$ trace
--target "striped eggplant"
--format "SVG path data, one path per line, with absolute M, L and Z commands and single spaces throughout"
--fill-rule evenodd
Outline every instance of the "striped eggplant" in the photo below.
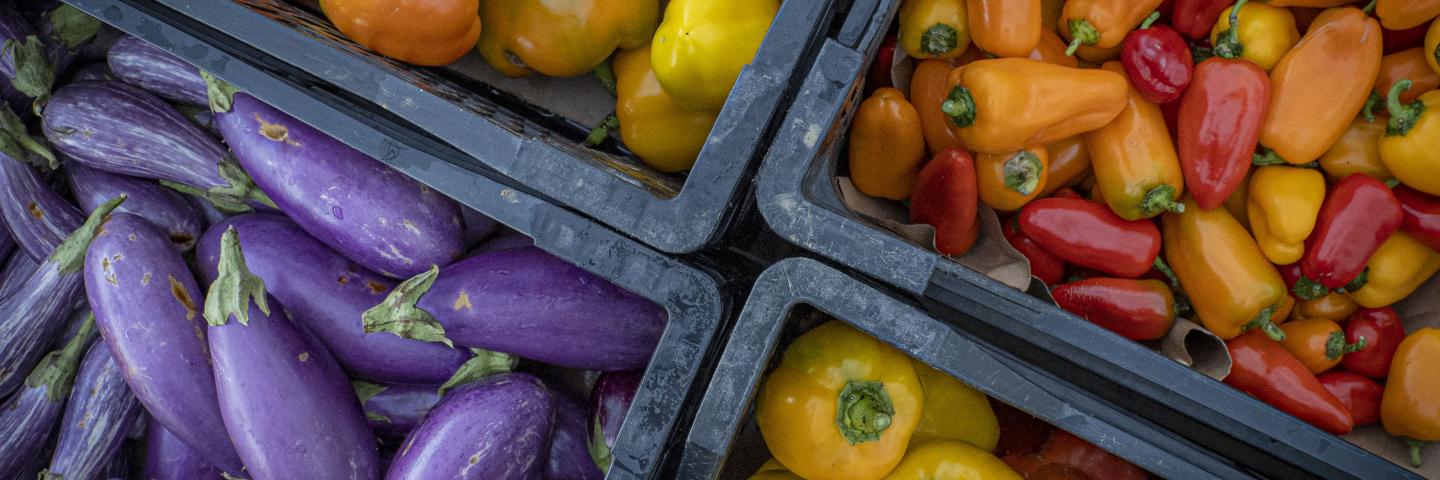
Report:
M 83 270 L 85 251 L 100 228 L 103 217 L 109 214 L 124 198 L 117 198 L 98 209 L 47 258 L 39 266 L 24 284 L 11 293 L 0 298 L 0 396 L 6 395 L 18 388 L 22 380 L 21 373 L 29 371 L 58 334 L 64 329 L 66 315 L 75 308 L 83 296 L 83 276 L 74 274 Z
M 31 46 L 31 49 L 24 52 L 7 52 L 0 56 L 0 97 L 14 112 L 28 112 L 33 99 L 15 87 L 14 82 L 17 76 L 17 56 L 23 58 L 26 53 L 32 53 L 37 49 L 43 51 L 44 47 L 38 34 L 31 23 L 24 16 L 19 14 L 20 10 L 13 0 L 0 0 L 0 24 L 0 46 L 14 41 L 14 47 Z M 27 39 L 34 37 L 35 45 L 28 45 Z M 53 76 L 53 68 L 49 73 Z
M 96 342 L 89 349 L 81 363 L 58 433 L 58 443 L 48 469 L 39 476 L 40 480 L 87 479 L 99 477 L 119 450 L 141 412 L 141 406 L 126 384 L 120 368 L 104 342 Z
M 50 255 L 83 220 L 83 216 L 79 209 L 55 192 L 31 167 L 0 153 L 0 216 L 4 219 L 6 227 L 21 249 L 33 259 L 40 260 Z
M 26 280 L 39 268 L 39 263 L 34 260 L 22 251 L 16 250 L 14 254 L 9 257 L 0 273 L 0 294 L 0 300 L 26 284 Z
M 440 399 L 439 386 L 435 385 L 379 384 L 355 380 L 352 384 L 361 402 L 367 417 L 376 434 L 386 439 L 402 439 L 423 419 L 426 414 Z
M 221 471 L 212 465 L 172 433 L 159 424 L 152 424 L 147 435 L 145 452 L 146 456 L 143 471 L 143 478 L 149 480 L 221 480 Z
M 378 445 L 358 400 L 341 368 L 326 355 L 314 354 L 325 347 L 309 341 L 298 324 L 292 323 L 281 307 L 267 298 L 263 281 L 247 270 L 236 228 L 230 226 L 222 238 L 218 274 L 207 295 L 204 314 L 209 325 L 208 340 L 223 420 L 250 477 L 256 480 L 285 479 L 378 479 Z
M 400 279 L 418 274 L 433 265 L 445 265 L 459 256 L 463 248 L 463 224 L 457 203 L 417 181 L 250 96 L 216 83 L 212 103 L 222 135 L 246 171 L 277 206 L 310 234 L 370 270 Z
M 8 260 L 10 256 L 15 250 L 17 246 L 15 241 L 10 235 L 8 228 L 5 224 L 3 219 L 3 215 L 0 215 L 0 259 Z M 24 256 L 28 257 L 28 254 Z
M 587 409 L 578 399 L 567 393 L 555 391 L 556 406 L 554 426 L 551 436 L 545 475 L 546 480 L 601 480 L 605 475 L 592 458 L 588 446 L 591 428 Z
M 533 239 L 521 233 L 511 231 L 496 235 L 488 239 L 476 246 L 466 254 L 466 258 L 481 254 L 505 250 L 528 247 L 533 247 L 534 243 Z
M 498 225 L 494 220 L 474 209 L 462 204 L 457 204 L 461 213 L 462 220 L 464 225 L 463 236 L 463 243 L 468 249 L 479 244 L 493 233 L 494 233 Z
M 603 470 L 608 472 L 613 459 L 612 450 L 618 438 L 622 425 L 637 392 L 643 376 L 643 370 L 606 372 L 598 378 L 592 390 L 590 410 L 591 424 L 590 452 L 594 461 Z
M 130 176 L 160 180 L 170 187 L 209 198 L 222 208 L 232 211 L 243 211 L 255 206 L 273 205 L 253 183 L 245 172 L 216 140 L 192 123 L 162 99 L 121 81 L 73 83 L 57 90 L 44 110 L 42 120 L 46 136 L 56 148 L 74 161 L 96 169 Z
M 108 64 L 112 73 L 125 82 L 167 99 L 189 105 L 204 106 L 208 104 L 206 82 L 200 75 L 198 68 L 162 49 L 136 37 L 126 35 L 114 44 L 108 52 Z
M 250 270 L 266 282 L 267 291 L 284 305 L 295 321 L 302 324 L 325 344 L 345 370 L 360 378 L 385 383 L 439 384 L 446 381 L 471 356 L 466 350 L 384 334 L 366 334 L 360 320 L 362 312 L 383 300 L 394 284 L 394 280 L 366 270 L 312 237 L 284 215 L 257 213 L 232 217 L 210 228 L 201 240 L 196 252 L 203 279 L 208 282 L 216 277 L 222 235 L 231 226 L 242 232 L 241 240 Z
M 195 106 L 178 103 L 174 105 L 177 110 L 195 125 L 216 138 L 220 138 L 220 131 L 213 112 L 206 106 Z
M 106 480 L 129 480 L 132 471 L 130 458 L 132 454 L 130 452 L 134 449 L 133 442 L 127 442 L 121 446 L 119 450 L 109 461 L 102 472 L 100 478 Z
M 83 210 L 89 212 L 108 199 L 125 193 L 127 200 L 117 211 L 137 215 L 149 221 L 166 233 L 174 248 L 183 252 L 192 249 L 203 231 L 200 214 L 184 195 L 150 180 L 110 173 L 87 167 L 77 162 L 67 162 L 66 169 L 73 194 Z
M 226 432 L 207 351 L 204 324 L 199 315 L 204 309 L 202 293 L 188 267 L 165 233 L 143 218 L 129 214 L 113 214 L 92 244 L 86 257 L 84 273 L 85 291 L 107 344 L 126 373 L 125 378 L 133 392 L 155 421 L 169 429 L 213 464 L 233 473 L 239 473 L 242 465 Z
M 443 269 L 434 268 L 399 285 L 383 303 L 364 313 L 366 330 L 501 352 L 564 367 L 607 371 L 644 367 L 652 354 L 666 325 L 666 313 L 662 308 L 539 249 L 531 247 L 487 253 L 451 264 Z
M 82 333 L 65 346 L 46 355 L 26 377 L 24 388 L 0 405 L 0 473 L 22 471 L 37 461 L 36 457 L 44 454 L 44 450 L 55 431 L 56 422 L 60 419 L 72 386 L 84 350 L 83 345 L 94 337 L 93 322 L 88 322 Z
M 548 388 L 536 377 L 522 373 L 508 373 L 493 376 L 458 387 L 448 394 L 407 437 L 386 476 L 387 480 L 472 479 L 504 479 L 527 480 L 541 478 L 545 470 L 545 457 L 554 420 L 555 401 Z

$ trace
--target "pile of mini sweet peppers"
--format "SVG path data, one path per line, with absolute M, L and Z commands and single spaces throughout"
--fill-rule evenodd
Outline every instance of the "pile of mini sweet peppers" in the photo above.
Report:
M 345 36 L 382 55 L 419 66 L 446 66 L 475 49 L 492 68 L 509 77 L 522 77 L 534 72 L 553 77 L 573 77 L 594 72 L 616 97 L 616 113 L 593 132 L 586 143 L 601 144 L 618 125 L 620 137 L 627 148 L 648 165 L 661 172 L 682 172 L 692 167 L 741 69 L 752 60 L 779 8 L 779 0 L 669 0 L 661 16 L 661 0 L 581 0 L 558 2 L 538 0 L 320 0 L 323 12 Z
M 1164 337 L 1180 315 L 1193 319 L 1227 342 L 1235 366 L 1225 382 L 1336 435 L 1375 422 L 1415 446 L 1414 464 L 1420 443 L 1440 441 L 1440 378 L 1424 366 L 1440 364 L 1440 329 L 1421 328 L 1407 336 L 1391 306 L 1440 271 L 1440 19 L 1440 0 L 1250 0 L 903 0 L 894 41 L 886 42 L 867 77 L 868 98 L 858 105 L 848 136 L 848 176 L 861 194 L 908 203 L 911 223 L 933 225 L 935 249 L 946 256 L 963 255 L 978 241 L 982 205 L 1002 214 L 1003 237 L 1029 260 L 1034 276 L 1051 287 L 1058 306 L 1137 342 Z M 907 56 L 915 62 L 906 92 L 892 86 L 892 59 Z
M 1014 408 L 989 398 L 984 394 L 843 322 L 830 320 L 799 336 L 787 347 L 778 366 L 764 380 L 756 400 L 755 415 L 762 437 L 774 458 L 762 466 L 749 480 L 881 480 L 994 479 L 1144 480 L 1149 474 L 1120 458 Z

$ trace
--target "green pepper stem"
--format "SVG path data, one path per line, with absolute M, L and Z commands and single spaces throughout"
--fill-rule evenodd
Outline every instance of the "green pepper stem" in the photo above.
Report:
M 1418 468 L 1422 466 L 1421 450 L 1425 446 L 1425 442 L 1413 439 L 1406 439 L 1407 442 L 1410 448 L 1410 460 L 1413 467 Z
M 881 433 L 891 425 L 895 412 L 893 404 L 882 382 L 875 381 L 849 380 L 837 397 L 837 413 L 836 422 L 842 435 L 852 445 L 878 440 Z
M 590 131 L 585 140 L 585 144 L 589 146 L 597 146 L 603 143 L 614 129 L 619 128 L 619 123 L 617 115 L 612 113 L 604 119 Z
M 1034 153 L 1027 150 L 1022 150 L 1006 161 L 1003 166 L 1003 177 L 1005 187 L 1023 196 L 1028 196 L 1035 192 L 1038 187 L 1044 172 L 1044 165 Z
M 1398 186 L 1402 183 L 1397 179 L 1392 178 L 1384 182 L 1387 187 L 1393 189 Z
M 933 55 L 942 55 L 950 52 L 956 49 L 959 43 L 959 35 L 958 31 L 955 27 L 941 23 L 937 23 L 929 28 L 921 34 L 920 49 L 922 54 Z
M 1175 213 L 1183 213 L 1185 210 L 1184 204 L 1175 200 L 1174 198 L 1177 188 L 1167 184 L 1161 184 L 1148 191 L 1142 200 L 1139 209 L 1142 216 L 1148 218 L 1163 212 L 1167 211 Z
M 1329 289 L 1323 285 L 1308 278 L 1302 275 L 1295 283 L 1291 290 L 1297 298 L 1308 301 L 1318 299 L 1329 294 Z
M 977 115 L 975 102 L 969 90 L 962 86 L 956 86 L 949 93 L 946 99 L 941 106 L 941 111 L 949 117 L 954 125 L 961 128 L 969 127 L 975 123 Z
M 1094 45 L 1099 41 L 1101 34 L 1087 19 L 1081 19 L 1072 19 L 1068 21 L 1068 25 L 1072 39 L 1065 52 L 1067 56 L 1074 56 L 1076 52 L 1081 45 Z
M 1260 151 L 1256 153 L 1252 156 L 1252 165 L 1259 166 L 1288 165 L 1287 161 L 1272 149 L 1261 147 Z
M 1153 263 L 1154 268 L 1162 273 L 1168 279 L 1171 286 L 1174 290 L 1179 291 L 1181 287 L 1178 277 L 1163 259 L 1157 256 Z
M 1368 282 L 1369 267 L 1368 266 L 1363 269 L 1361 273 L 1340 289 L 1341 291 L 1346 293 L 1358 291 L 1364 287 Z
M 1367 123 L 1373 123 L 1375 119 L 1374 109 L 1384 100 L 1377 91 L 1372 90 L 1369 96 L 1363 106 L 1361 112 Z
M 1160 18 L 1161 14 L 1159 11 L 1156 11 L 1151 14 L 1143 21 L 1139 27 L 1140 30 L 1148 29 Z
M 1286 337 L 1285 333 L 1272 319 L 1278 307 L 1277 305 L 1272 305 L 1262 310 L 1254 319 L 1242 326 L 1242 331 L 1248 331 L 1257 328 L 1261 329 L 1267 336 L 1276 341 L 1283 341 Z
M 1377 5 L 1378 0 L 1372 0 L 1361 10 L 1368 15 L 1373 12 Z
M 1354 343 L 1347 344 L 1345 334 L 1339 331 L 1335 331 L 1327 338 L 1325 356 L 1331 360 L 1337 360 L 1345 354 L 1359 351 L 1364 349 L 1367 344 L 1366 338 L 1362 336 Z
M 1213 50 L 1215 56 L 1228 59 L 1233 59 L 1240 58 L 1244 52 L 1244 47 L 1240 40 L 1238 35 L 1239 29 L 1239 13 L 1243 5 L 1249 0 L 1238 0 L 1231 9 L 1228 18 L 1229 24 L 1228 28 L 1219 35 Z
M 617 80 L 609 60 L 601 62 L 592 72 L 595 76 L 610 95 L 612 97 L 617 97 Z
M 1424 102 L 1416 101 L 1407 106 L 1402 103 L 1400 99 L 1401 93 L 1410 88 L 1414 83 L 1408 79 L 1402 79 L 1394 84 L 1387 94 L 1387 109 L 1391 115 L 1385 136 L 1405 136 L 1415 125 L 1419 118 L 1424 112 L 1426 108 Z

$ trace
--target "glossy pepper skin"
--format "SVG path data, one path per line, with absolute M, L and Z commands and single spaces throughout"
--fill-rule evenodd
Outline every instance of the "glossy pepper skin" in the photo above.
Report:
M 1124 76 L 1111 71 L 1070 68 L 1023 58 L 984 59 L 955 69 L 948 78 L 949 92 L 941 108 L 951 121 L 950 127 L 967 147 L 979 153 L 1003 153 L 1017 151 L 1032 145 L 1041 145 L 1100 128 L 1111 121 L 1124 108 L 1129 87 Z
M 1130 88 L 1126 108 L 1107 125 L 1086 134 L 1086 145 L 1095 174 L 1097 188 L 1102 189 L 1106 202 L 1115 213 L 1126 220 L 1135 220 L 1153 217 L 1165 211 L 1176 211 L 1184 209 L 1178 201 L 1183 192 L 1184 183 L 1178 159 L 1161 111 L 1158 105 L 1145 98 L 1137 88 Z M 1124 70 L 1119 62 L 1108 62 L 1102 68 L 1119 72 Z
M 1359 305 L 1346 294 L 1336 291 L 1316 299 L 1298 301 L 1289 317 L 1292 321 L 1299 320 L 1326 320 L 1338 322 L 1343 321 L 1360 309 Z M 1348 338 L 1348 342 L 1355 343 L 1357 338 Z
M 869 196 L 903 201 L 910 197 L 916 177 L 922 167 L 925 156 L 925 143 L 918 113 L 899 90 L 892 88 L 882 88 L 877 90 L 859 106 L 852 123 L 848 141 L 851 178 L 857 189 Z
M 1367 338 L 1367 348 L 1347 355 L 1342 359 L 1341 367 L 1347 371 L 1378 379 L 1388 377 L 1394 355 L 1405 335 L 1404 327 L 1395 310 L 1388 306 L 1374 309 L 1362 309 L 1350 316 L 1345 325 L 1346 340 L 1353 343 L 1362 337 Z
M 922 388 L 924 396 L 923 412 L 912 438 L 912 443 L 934 440 L 959 440 L 987 451 L 995 450 L 1000 434 L 1000 427 L 996 416 L 985 394 L 930 366 L 911 359 Z
M 1415 27 L 1429 22 L 1440 14 L 1440 0 L 1378 0 L 1375 10 L 1376 15 L 1384 28 L 1394 30 L 1403 30 Z
M 343 34 L 364 46 L 388 57 L 420 66 L 439 66 L 453 62 L 471 50 L 481 35 L 482 27 L 478 0 L 426 0 L 407 2 L 397 2 L 382 0 L 321 0 L 320 5 L 325 14 Z
M 605 60 L 617 49 L 635 49 L 649 43 L 660 19 L 659 0 L 644 0 L 549 2 L 542 0 L 480 0 L 480 15 L 486 22 L 477 47 L 487 63 L 506 76 L 521 77 L 533 71 L 552 77 L 570 77 L 588 73 Z
M 1325 11 L 1315 21 L 1300 42 L 1283 57 L 1271 73 L 1272 90 L 1268 113 L 1262 125 L 1260 142 L 1291 164 L 1304 164 L 1316 160 L 1339 138 L 1369 97 L 1377 76 L 1383 51 L 1381 30 L 1377 22 L 1356 7 L 1341 7 Z
M 1280 327 L 1287 334 L 1281 345 L 1306 367 L 1312 373 L 1317 374 L 1330 370 L 1339 364 L 1344 355 L 1360 351 L 1367 347 L 1368 340 L 1357 339 L 1354 343 L 1347 343 L 1346 336 L 1336 322 L 1329 320 L 1312 319 L 1287 322 Z
M 1047 144 L 1046 149 L 1049 154 L 1048 176 L 1046 184 L 1041 192 L 1041 197 L 1048 197 L 1060 189 L 1074 185 L 1078 183 L 1091 172 L 1091 162 L 1084 135 L 1079 135 Z
M 1174 29 L 1164 25 L 1150 25 L 1156 15 L 1152 15 L 1139 29 L 1128 34 L 1122 46 L 1121 60 L 1133 89 L 1137 90 L 1145 99 L 1157 103 L 1171 102 L 1179 98 L 1192 79 L 1194 67 L 1193 57 L 1186 43 Z
M 1240 58 L 1254 62 L 1266 71 L 1272 70 L 1286 53 L 1300 41 L 1300 33 L 1296 26 L 1294 17 L 1288 9 L 1257 2 L 1247 2 L 1240 6 L 1239 14 L 1240 26 L 1237 32 L 1239 42 L 1244 46 Z M 1220 35 L 1231 27 L 1229 16 L 1232 7 L 1222 11 L 1210 33 L 1211 45 L 1218 45 Z
M 1070 40 L 1070 50 L 1066 53 L 1072 53 L 1082 45 L 1106 49 L 1118 46 L 1131 31 L 1160 6 L 1163 0 L 1070 0 L 1065 2 L 1058 27 L 1062 36 Z
M 1379 423 L 1383 388 L 1378 383 L 1362 375 L 1343 371 L 1332 371 L 1316 377 L 1326 389 L 1340 401 L 1350 413 L 1356 427 L 1371 425 Z
M 1145 471 L 1117 456 L 1063 430 L 1054 429 L 1046 440 L 1039 455 L 1041 465 L 1064 465 L 1084 473 L 1085 477 L 1093 479 L 1118 480 L 1142 480 L 1150 477 Z
M 1330 289 L 1337 289 L 1345 286 L 1360 275 L 1370 257 L 1400 227 L 1403 213 L 1395 196 L 1385 184 L 1367 175 L 1353 174 L 1334 185 L 1325 200 L 1300 265 L 1304 278 Z
M 1263 332 L 1253 331 L 1228 340 L 1226 344 L 1234 363 L 1231 372 L 1224 382 L 1279 409 L 1330 433 L 1341 435 L 1348 433 L 1353 427 L 1353 419 L 1348 410 L 1319 381 L 1305 366 L 1278 343 L 1266 337 Z
M 1207 38 L 1216 22 L 1223 12 L 1227 11 L 1234 2 L 1223 0 L 1176 0 L 1170 22 L 1178 32 L 1192 39 L 1199 40 Z
M 1020 151 L 1003 154 L 993 154 L 981 153 L 976 158 L 977 177 L 979 182 L 979 193 L 982 202 L 998 211 L 1007 212 L 1017 210 L 1039 195 L 1046 184 L 1048 177 L 1048 153 L 1043 145 L 1029 147 Z
M 1052 290 L 1052 297 L 1061 308 L 1127 338 L 1138 341 L 1154 340 L 1163 337 L 1173 325 L 1176 315 L 1173 295 L 1168 286 L 1161 281 L 1146 279 L 1092 278 L 1058 286 Z
M 1023 480 L 1021 476 L 1002 461 L 987 451 L 965 442 L 952 440 L 922 442 L 916 445 L 906 453 L 904 459 L 883 480 L 928 480 L 945 478 L 966 479 Z
M 1418 47 L 1386 55 L 1382 58 L 1381 65 L 1375 86 L 1375 91 L 1382 95 L 1388 93 L 1399 81 L 1409 79 L 1412 83 L 1411 88 L 1400 93 L 1399 98 L 1401 102 L 1407 103 L 1415 101 L 1420 95 L 1440 87 L 1440 76 L 1430 69 L 1423 49 Z
M 1126 278 L 1138 278 L 1151 270 L 1160 249 L 1160 235 L 1152 221 L 1125 221 L 1103 204 L 1081 199 L 1057 198 L 1033 200 L 1021 210 L 1019 221 L 1021 232 L 1057 256 L 1070 263 Z
M 1256 241 L 1267 258 L 1276 265 L 1285 265 L 1297 262 L 1302 258 L 1306 240 L 1313 230 L 1325 196 L 1325 177 L 1316 170 L 1285 166 L 1265 166 L 1259 168 L 1252 174 L 1248 191 L 1247 214 Z
M 1036 48 L 1043 30 L 1041 4 L 1040 0 L 966 0 L 969 22 L 969 27 L 974 44 L 985 51 L 1001 57 L 1024 57 Z
M 1440 382 L 1435 381 L 1434 365 L 1440 364 L 1440 328 L 1421 328 L 1408 335 L 1397 349 L 1383 395 L 1381 407 L 1381 420 L 1386 431 L 1392 435 L 1406 438 L 1411 443 L 1411 464 L 1420 467 L 1420 442 L 1431 442 L 1440 441 Z
M 1392 190 L 1400 204 L 1403 214 L 1403 218 L 1400 230 L 1408 234 L 1413 238 L 1435 250 L 1440 251 L 1440 197 L 1421 192 L 1404 185 L 1399 185 Z
M 961 148 L 950 148 L 939 153 L 924 167 L 915 182 L 915 189 L 909 205 L 909 218 L 911 223 L 931 225 L 935 227 L 935 245 L 938 252 L 948 256 L 962 255 L 973 246 L 978 237 L 978 183 L 974 159 Z
M 1065 264 L 1063 260 L 1048 251 L 1024 235 L 1016 221 L 1006 221 L 1001 233 L 1009 244 L 1027 258 L 1030 264 L 1031 275 L 1048 285 L 1059 283 L 1063 278 Z
M 1283 333 L 1274 325 L 1281 304 L 1287 296 L 1284 283 L 1278 271 L 1265 257 L 1248 233 L 1226 209 L 1201 210 L 1187 197 L 1185 213 L 1165 213 L 1162 218 L 1166 259 L 1190 298 L 1201 323 L 1210 331 L 1223 339 L 1232 339 L 1249 329 L 1261 329 L 1276 339 L 1283 339 Z
M 1209 210 L 1220 206 L 1241 185 L 1248 171 L 1270 100 L 1270 80 L 1258 66 L 1248 61 L 1215 57 L 1202 62 L 1197 66 L 1190 86 L 1180 100 L 1177 140 L 1178 154 L 1187 188 L 1199 208 Z
M 766 445 L 777 460 L 792 472 L 804 478 L 861 479 L 879 478 L 900 463 L 922 413 L 923 391 L 910 360 L 905 354 L 856 329 L 838 321 L 829 321 L 800 336 L 788 346 L 779 366 L 764 380 L 756 403 L 756 419 Z
M 949 127 L 949 119 L 939 109 L 948 93 L 947 82 L 949 74 L 955 67 L 949 60 L 925 59 L 917 63 L 911 78 L 909 97 L 918 115 L 927 150 L 933 155 L 949 148 L 962 146 L 960 140 Z
M 659 81 L 676 100 L 689 108 L 699 110 L 720 110 L 744 66 L 751 63 L 779 9 L 779 0 L 671 0 L 666 7 L 664 18 L 654 33 L 651 61 Z
M 1364 286 L 1351 292 L 1350 296 L 1363 307 L 1374 308 L 1388 306 L 1405 298 L 1438 271 L 1440 271 L 1440 253 L 1428 247 L 1404 232 L 1397 232 L 1384 242 L 1369 260 L 1367 267 L 1369 272 L 1367 281 Z
M 900 47 L 909 55 L 917 59 L 938 58 L 944 59 L 958 57 L 967 49 L 971 42 L 971 34 L 969 28 L 969 17 L 966 6 L 966 0 L 904 0 L 898 15 Z
M 1440 49 L 1440 22 L 1432 22 L 1426 32 L 1423 44 L 1423 51 L 1426 52 L 1426 59 L 1433 72 L 1440 74 L 1440 54 L 1436 54 Z
M 617 53 L 613 67 L 616 78 L 616 116 L 620 125 L 620 136 L 625 145 L 648 165 L 662 172 L 681 172 L 692 167 L 705 143 L 717 117 L 717 112 L 691 110 L 678 103 L 660 85 L 651 66 L 648 45 L 635 50 L 623 50 Z
M 1400 182 L 1417 190 L 1434 195 L 1440 195 L 1440 175 L 1434 175 L 1440 167 L 1440 149 L 1433 148 L 1436 139 L 1440 139 L 1440 91 L 1431 91 L 1421 95 L 1414 103 L 1403 105 L 1398 101 L 1398 92 L 1409 87 L 1410 81 L 1400 81 L 1392 89 L 1387 102 L 1391 117 L 1385 136 L 1380 140 L 1380 158 L 1391 172 Z
M 1393 176 L 1380 158 L 1379 143 L 1386 129 L 1384 121 L 1367 121 L 1362 118 L 1357 118 L 1330 149 L 1318 161 L 1320 166 L 1330 181 L 1335 182 L 1356 173 L 1368 175 L 1382 181 L 1390 180 Z

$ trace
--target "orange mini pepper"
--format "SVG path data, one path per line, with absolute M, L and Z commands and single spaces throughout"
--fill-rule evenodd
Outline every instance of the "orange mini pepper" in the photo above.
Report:
M 582 0 L 559 2 L 540 0 L 480 0 L 480 12 L 487 25 L 475 47 L 490 66 L 508 77 L 522 77 L 534 72 L 553 77 L 570 77 L 589 73 L 619 49 L 637 49 L 652 42 L 662 17 L 658 0 Z
M 343 34 L 364 46 L 390 58 L 421 66 L 438 66 L 451 63 L 469 52 L 481 35 L 482 27 L 478 0 L 424 0 L 397 2 L 390 0 L 321 0 L 320 5 L 322 10 Z
M 979 154 L 976 158 L 976 165 L 980 198 L 982 202 L 998 211 L 1005 212 L 1017 210 L 1033 199 L 1039 196 L 1047 182 L 1048 153 L 1044 146 L 1034 146 L 1023 150 L 1002 154 Z
M 1085 146 L 1084 136 L 1080 135 L 1050 143 L 1045 147 L 1049 154 L 1048 177 L 1045 187 L 1041 191 L 1041 197 L 1048 197 L 1059 189 L 1079 184 L 1091 171 L 1091 161 L 1088 151 Z
M 1058 26 L 1062 35 L 1071 40 L 1066 54 L 1072 54 L 1081 46 L 1094 46 L 1104 49 L 1118 47 L 1127 35 L 1139 25 L 1142 21 L 1159 7 L 1163 0 L 1070 0 L 1065 3 Z
M 1360 306 L 1347 295 L 1341 292 L 1332 291 L 1324 296 L 1313 300 L 1303 300 L 1298 303 L 1289 317 L 1292 321 L 1305 320 L 1328 320 L 1338 322 L 1343 321 L 1359 310 Z
M 1168 212 L 1162 215 L 1162 229 L 1166 258 L 1192 302 L 1197 315 L 1204 326 L 1222 339 L 1231 339 L 1250 329 L 1259 328 L 1274 339 L 1281 340 L 1285 336 L 1273 320 L 1288 294 L 1283 280 L 1276 268 L 1265 257 L 1249 234 L 1225 208 L 1202 210 L 1186 195 L 1184 213 Z
M 1440 364 L 1440 328 L 1422 328 L 1413 332 L 1402 341 L 1394 354 L 1381 403 L 1381 421 L 1386 431 L 1392 435 L 1406 438 L 1411 447 L 1411 464 L 1416 467 L 1421 467 L 1420 454 L 1421 442 L 1431 442 L 1440 441 L 1440 382 L 1435 379 L 1435 366 Z
M 1108 124 L 1086 135 L 1086 145 L 1096 177 L 1096 187 L 1102 190 L 1106 202 L 1115 213 L 1128 221 L 1153 217 L 1165 211 L 1183 211 L 1183 206 L 1177 200 L 1183 194 L 1184 184 L 1177 155 L 1162 113 L 1158 105 L 1144 98 L 1138 90 L 1129 88 L 1126 108 Z M 1109 71 L 1123 72 L 1123 66 L 1118 62 L 1108 62 L 1102 68 Z
M 1399 81 L 1407 79 L 1412 81 L 1412 87 L 1401 92 L 1399 97 L 1401 101 L 1406 103 L 1413 102 L 1422 94 L 1440 87 L 1440 76 L 1430 69 L 1426 59 L 1427 56 L 1422 48 L 1418 47 L 1383 56 L 1374 90 L 1378 98 L 1383 98 Z
M 1423 45 L 1423 51 L 1427 62 L 1433 72 L 1440 74 L 1440 55 L 1436 55 L 1440 50 L 1440 21 L 1432 22 L 1426 33 Z
M 1047 29 L 1042 31 L 1041 37 L 1034 50 L 1029 53 L 1027 58 L 1040 61 L 1073 68 L 1079 67 L 1079 63 L 1076 58 L 1065 54 L 1066 44 L 1054 31 Z
M 1347 343 L 1345 335 L 1338 323 L 1332 320 L 1322 319 L 1311 319 L 1287 322 L 1279 327 L 1285 332 L 1285 339 L 1281 342 L 1282 346 L 1299 360 L 1311 373 L 1318 374 L 1329 370 L 1339 364 L 1344 354 L 1354 352 L 1365 348 L 1367 341 L 1362 337 L 1354 343 Z
M 1001 58 L 978 61 L 952 71 L 948 79 L 949 91 L 941 109 L 950 119 L 950 127 L 967 147 L 977 152 L 990 153 L 1014 152 L 1033 145 L 1040 145 L 1094 130 L 1112 121 L 1125 108 L 1129 86 L 1124 75 L 1111 71 L 1069 68 L 1024 58 Z
M 1383 51 L 1381 30 L 1378 23 L 1359 9 L 1352 7 L 1341 7 L 1328 10 L 1321 14 L 1298 44 L 1283 57 L 1271 74 L 1272 90 L 1268 113 L 1261 127 L 1260 143 L 1269 148 L 1290 164 L 1304 164 L 1316 160 L 1340 137 L 1369 97 L 1375 83 Z
M 966 0 L 972 41 L 981 49 L 1001 57 L 1024 57 L 1036 47 L 1043 29 L 1042 23 L 1042 9 L 1040 0 Z
M 1374 11 L 1384 28 L 1392 30 L 1403 30 L 1415 27 L 1430 21 L 1440 15 L 1440 0 L 1378 0 Z
M 849 136 L 849 160 L 851 180 L 859 191 L 869 196 L 903 201 L 910 197 L 914 181 L 923 165 L 925 157 L 925 144 L 918 114 L 898 89 L 887 87 L 878 89 L 857 108 Z
M 910 99 L 917 112 L 928 151 L 933 155 L 948 148 L 961 146 L 961 142 L 948 126 L 949 120 L 940 109 L 948 92 L 947 83 L 949 74 L 955 67 L 950 61 L 938 59 L 923 59 L 917 64 L 911 78 L 910 89 Z
M 1355 119 L 1336 142 L 1319 159 L 1319 165 L 1330 181 L 1335 182 L 1355 173 L 1362 173 L 1382 181 L 1390 180 L 1394 177 L 1380 158 L 1379 143 L 1386 130 L 1385 121 L 1379 120 L 1372 122 L 1362 119 Z

